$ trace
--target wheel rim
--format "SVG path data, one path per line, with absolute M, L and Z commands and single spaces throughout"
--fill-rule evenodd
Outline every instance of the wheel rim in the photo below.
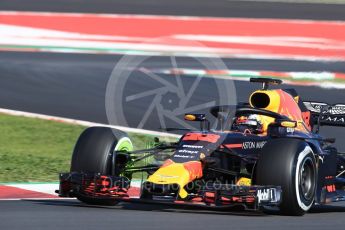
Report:
M 304 160 L 301 165 L 299 175 L 299 184 L 300 196 L 306 200 L 312 200 L 314 196 L 315 186 L 315 169 L 314 164 L 312 158 L 309 157 L 305 159 Z
M 115 151 L 133 151 L 133 145 L 129 138 L 128 137 L 124 137 L 122 138 L 118 141 L 118 142 L 115 147 Z

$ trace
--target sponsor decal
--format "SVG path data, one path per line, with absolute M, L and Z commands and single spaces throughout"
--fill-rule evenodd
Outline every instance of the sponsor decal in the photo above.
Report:
M 206 157 L 205 153 L 200 152 L 205 148 L 205 146 L 199 145 L 193 145 L 183 144 L 180 148 L 176 150 L 175 154 L 173 156 L 174 161 L 177 162 L 182 162 L 194 160 L 198 160 Z
M 294 133 L 295 129 L 293 128 L 288 128 L 286 129 L 288 134 L 289 132 L 290 134 Z
M 174 158 L 191 158 L 189 159 L 195 158 L 193 156 L 189 155 L 184 155 L 176 154 L 175 153 Z
M 321 108 L 324 106 L 328 106 L 327 105 L 326 103 L 310 102 L 303 102 L 304 104 L 307 108 L 309 110 L 313 112 L 319 113 L 321 112 Z
M 259 204 L 263 202 L 276 202 L 277 200 L 276 191 L 277 190 L 273 188 L 269 188 L 267 189 L 258 189 L 257 191 L 257 195 Z
M 344 123 L 345 125 L 345 117 L 331 116 L 323 116 L 322 119 L 324 121 L 338 123 Z
M 172 157 L 181 158 L 188 158 L 191 156 L 186 155 L 182 155 L 176 154 Z
M 264 145 L 268 142 L 266 141 L 254 142 L 248 141 L 250 142 L 243 142 L 242 147 L 242 149 L 260 149 L 264 147 Z
M 335 105 L 331 107 L 331 113 L 334 115 L 338 115 L 336 114 L 343 115 L 345 114 L 345 105 L 339 104 Z
M 343 104 L 328 105 L 327 103 L 309 102 L 304 102 L 304 104 L 307 108 L 309 110 L 316 113 L 324 113 L 332 115 L 344 115 L 345 113 L 345 105 Z M 323 110 L 325 111 L 322 111 Z
M 183 149 L 184 150 L 178 150 L 178 153 L 182 153 L 193 154 L 197 154 L 198 152 L 199 151 L 195 151 Z
M 180 159 L 196 160 L 198 159 L 200 154 L 199 155 L 199 151 L 193 150 L 183 149 L 179 149 L 181 150 L 177 150 L 175 154 L 173 155 L 173 159 L 179 158 Z
M 183 148 L 190 148 L 197 149 L 201 149 L 205 146 L 193 145 L 182 145 Z

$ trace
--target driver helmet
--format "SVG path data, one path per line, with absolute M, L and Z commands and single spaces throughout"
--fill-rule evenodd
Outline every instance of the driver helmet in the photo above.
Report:
M 236 117 L 234 122 L 233 127 L 234 130 L 242 132 L 247 132 L 255 134 L 259 134 L 263 133 L 263 126 L 260 118 L 259 115 L 256 115 L 252 114 L 252 115 Z

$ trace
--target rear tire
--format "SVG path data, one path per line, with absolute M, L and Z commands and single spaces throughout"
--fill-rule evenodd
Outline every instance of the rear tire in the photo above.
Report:
M 287 138 L 283 139 L 276 139 L 267 143 L 262 150 L 257 163 L 256 172 L 256 185 L 273 185 L 282 187 L 282 202 L 279 208 L 282 214 L 288 215 L 299 216 L 310 210 L 314 202 L 316 187 L 316 183 L 317 173 L 315 157 L 311 148 L 306 142 L 296 139 Z
M 133 151 L 133 146 L 126 133 L 122 132 L 122 131 L 105 127 L 89 127 L 80 136 L 74 149 L 71 165 L 71 172 L 88 173 L 99 173 L 103 175 L 111 175 L 112 166 L 111 162 L 114 151 L 121 150 Z M 77 199 L 85 203 L 93 205 L 114 205 L 118 202 L 112 200 L 108 200 L 91 198 L 86 196 L 78 195 Z

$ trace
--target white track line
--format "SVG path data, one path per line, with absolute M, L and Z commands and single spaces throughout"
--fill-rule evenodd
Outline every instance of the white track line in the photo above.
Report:
M 70 200 L 74 200 L 77 198 L 71 198 L 61 197 L 58 197 L 54 198 L 1 198 L 0 201 L 14 201 L 29 200 L 62 200 L 60 199 L 66 200 L 64 199 Z
M 126 127 L 122 126 L 109 125 L 105 124 L 97 123 L 86 121 L 73 119 L 54 116 L 45 115 L 43 114 L 33 113 L 21 111 L 0 108 L 0 113 L 9 115 L 26 117 L 52 121 L 70 124 L 85 126 L 85 127 L 100 126 L 112 128 L 121 130 L 125 132 L 135 133 L 142 134 L 158 136 L 167 137 L 179 138 L 180 136 L 181 135 L 167 133 L 141 129 L 133 128 Z
M 54 191 L 59 189 L 59 184 L 8 184 L 4 186 L 8 186 L 31 191 L 36 192 L 53 195 L 57 196 L 56 192 Z
M 50 200 L 71 199 L 76 199 L 74 198 L 58 197 L 58 195 L 54 191 L 59 189 L 59 184 L 57 183 L 41 183 L 43 184 L 37 183 L 9 183 L 1 184 L 0 182 L 0 185 L 10 187 L 12 187 L 29 191 L 41 193 L 49 195 L 53 195 L 57 197 L 48 197 L 44 198 L 40 197 L 26 198 L 0 198 L 0 201 L 9 201 L 28 200 Z M 131 187 L 134 188 L 140 188 L 141 186 L 142 181 L 138 179 L 133 179 L 131 182 Z M 134 196 L 131 198 L 139 198 L 135 196 Z

